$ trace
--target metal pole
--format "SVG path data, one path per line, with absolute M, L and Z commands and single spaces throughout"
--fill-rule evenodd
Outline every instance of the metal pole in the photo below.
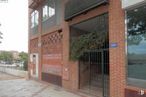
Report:
M 105 84 L 104 81 L 105 83 L 104 74 L 104 67 L 105 69 L 104 64 L 104 51 L 101 51 L 101 59 L 102 71 L 102 80 L 103 84 L 102 82 L 103 93 L 103 97 L 105 97 L 105 93 L 104 88 L 105 88 Z

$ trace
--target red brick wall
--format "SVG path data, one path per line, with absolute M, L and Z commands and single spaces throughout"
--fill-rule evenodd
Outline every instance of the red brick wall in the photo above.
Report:
M 110 48 L 110 97 L 124 97 L 124 92 L 126 81 L 126 67 L 125 48 L 125 27 L 124 20 L 125 22 L 124 15 L 124 10 L 121 9 L 121 0 L 110 0 L 109 9 L 109 38 L 110 44 L 113 43 L 117 43 L 118 47 L 114 48 Z
M 36 38 L 31 40 L 30 41 L 30 53 L 38 53 L 38 38 Z
M 71 62 L 69 59 L 69 40 L 70 40 L 69 36 L 70 31 L 69 29 L 69 25 L 75 24 L 87 19 L 94 17 L 101 14 L 109 11 L 109 39 L 110 43 L 117 43 L 119 47 L 115 48 L 110 48 L 110 97 L 125 97 L 124 92 L 125 94 L 126 72 L 125 68 L 126 70 L 125 49 L 125 35 L 124 12 L 121 8 L 121 0 L 109 0 L 110 4 L 106 6 L 101 6 L 77 17 L 73 18 L 72 20 L 68 22 L 64 21 L 62 22 L 61 26 L 63 30 L 63 37 L 62 44 L 60 43 L 53 45 L 51 44 L 43 45 L 43 42 L 46 41 L 48 42 L 48 37 L 51 35 L 53 35 L 49 32 L 58 33 L 52 31 L 56 31 L 61 28 L 59 27 L 53 27 L 46 33 L 50 33 L 51 34 L 46 34 L 43 36 L 39 35 L 39 42 L 41 39 L 42 43 L 42 48 L 39 48 L 40 58 L 40 70 L 43 63 L 44 64 L 52 64 L 47 62 L 51 60 L 44 60 L 43 55 L 47 54 L 52 53 L 54 54 L 55 52 L 59 54 L 59 53 L 63 54 L 63 58 L 61 59 L 64 61 L 59 61 L 58 63 L 63 64 L 63 70 L 62 68 L 63 74 L 63 87 L 67 88 L 71 90 L 78 90 L 78 66 L 78 62 Z M 33 52 L 38 52 L 38 47 L 37 49 L 38 43 L 38 38 L 36 38 L 30 40 L 30 53 Z M 39 28 L 39 32 L 41 32 L 41 25 Z M 58 64 L 56 63 L 54 63 L 53 59 L 52 62 L 54 64 Z M 40 25 L 41 23 L 41 17 L 40 19 Z M 40 72 L 41 74 L 41 69 Z
M 79 75 L 78 62 L 74 62 L 70 61 L 69 56 L 70 53 L 69 48 L 70 32 L 70 28 L 69 30 L 70 25 L 72 25 L 88 19 L 91 18 L 95 17 L 101 14 L 108 12 L 108 6 L 102 5 L 104 6 L 101 6 L 88 12 L 85 14 L 80 15 L 67 22 L 64 22 L 63 25 L 63 34 L 64 32 L 63 37 L 64 37 L 63 40 L 63 87 L 64 87 L 71 90 L 76 91 L 78 91 L 79 87 Z
M 28 42 L 30 43 L 29 46 L 29 54 L 36 53 L 38 53 L 38 38 L 33 38 L 35 39 L 32 39 Z M 35 68 L 33 63 L 32 61 L 31 63 L 29 59 L 29 67 L 28 66 L 29 70 L 28 68 L 29 72 L 29 77 L 31 77 L 30 73 L 32 68 L 34 72 L 35 70 Z M 30 59 L 30 55 L 29 58 Z
M 47 34 L 43 36 L 42 37 L 42 72 L 48 73 L 52 73 L 53 74 L 62 76 L 62 37 L 61 33 L 56 32 L 52 32 L 52 33 Z

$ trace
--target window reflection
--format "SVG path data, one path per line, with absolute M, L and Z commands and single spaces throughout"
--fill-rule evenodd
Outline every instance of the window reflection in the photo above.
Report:
M 127 38 L 128 46 L 128 80 L 130 83 L 131 84 L 137 85 L 137 81 L 139 81 L 146 80 L 146 6 L 141 6 L 143 7 L 135 8 L 137 9 L 127 11 L 127 30 L 128 34 Z M 144 85 L 141 83 L 142 84 L 138 84 L 138 86 L 145 87 L 146 89 L 146 85 Z
M 43 21 L 44 21 L 51 17 L 55 15 L 55 1 L 53 0 L 48 0 L 48 2 L 45 6 L 44 4 L 43 11 Z
M 31 16 L 31 28 L 34 27 L 34 13 L 32 13 Z
M 39 14 L 40 13 L 36 10 L 32 12 L 31 15 L 31 28 L 32 28 L 38 25 Z
M 47 17 L 48 15 L 48 6 L 46 4 L 43 8 L 43 17 Z

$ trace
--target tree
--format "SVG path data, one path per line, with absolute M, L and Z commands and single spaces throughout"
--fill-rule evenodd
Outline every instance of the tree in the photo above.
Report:
M 22 52 L 19 54 L 20 60 L 20 61 L 24 62 L 24 70 L 28 70 L 28 53 Z
M 131 45 L 139 45 L 142 40 L 146 40 L 146 19 L 145 8 L 143 7 L 141 7 L 137 10 L 132 10 L 127 12 L 127 22 L 128 22 L 127 26 L 128 30 L 127 28 L 128 32 L 128 44 Z
M 11 52 L 6 51 L 2 51 L 0 54 L 0 60 L 3 61 L 4 61 L 8 63 L 12 63 L 13 59 L 13 56 Z
M 108 42 L 107 39 L 108 41 L 107 37 L 108 39 L 107 34 L 107 32 L 99 32 L 93 31 L 95 32 L 89 32 L 91 33 L 81 35 L 77 37 L 72 38 L 71 40 L 70 51 L 71 49 L 70 59 L 74 61 L 79 60 L 79 59 L 83 54 L 83 53 L 88 51 L 91 50 L 96 50 L 103 47 L 106 42 Z

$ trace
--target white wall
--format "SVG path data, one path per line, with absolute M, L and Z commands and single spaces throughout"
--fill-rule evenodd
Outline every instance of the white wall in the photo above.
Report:
M 121 0 L 122 2 L 122 7 L 123 9 L 127 9 L 131 7 L 136 6 L 140 4 L 146 3 L 146 0 Z
M 28 72 L 26 71 L 18 70 L 9 68 L 1 67 L 0 68 L 0 72 L 4 72 L 15 76 L 21 77 L 25 77 L 25 79 L 28 75 Z

